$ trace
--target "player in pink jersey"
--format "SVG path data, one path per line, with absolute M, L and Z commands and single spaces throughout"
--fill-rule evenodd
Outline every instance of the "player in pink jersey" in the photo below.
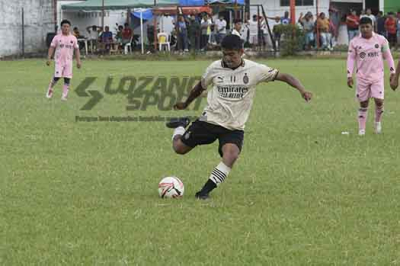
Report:
M 353 69 L 356 62 L 356 77 L 357 85 L 356 94 L 357 98 L 360 103 L 360 107 L 358 112 L 359 134 L 361 136 L 365 135 L 365 131 L 368 109 L 369 99 L 374 97 L 375 103 L 375 133 L 381 133 L 382 129 L 381 123 L 381 119 L 383 111 L 384 93 L 384 66 L 383 59 L 387 59 L 391 74 L 390 79 L 393 79 L 395 71 L 393 58 L 391 54 L 388 42 L 385 37 L 373 32 L 372 21 L 369 17 L 363 17 L 360 21 L 360 28 L 361 34 L 350 41 L 347 63 L 347 84 L 351 89 L 353 85 Z
M 55 73 L 49 85 L 46 96 L 48 99 L 52 98 L 53 93 L 53 89 L 59 79 L 62 77 L 64 78 L 64 83 L 62 96 L 61 100 L 67 100 L 69 90 L 70 82 L 72 75 L 73 56 L 75 50 L 75 55 L 77 63 L 77 68 L 81 67 L 79 47 L 76 37 L 70 33 L 70 29 L 71 23 L 67 20 L 63 20 L 61 23 L 61 27 L 62 33 L 55 36 L 53 39 L 48 52 L 48 58 L 46 64 L 50 66 L 52 57 L 55 50 Z

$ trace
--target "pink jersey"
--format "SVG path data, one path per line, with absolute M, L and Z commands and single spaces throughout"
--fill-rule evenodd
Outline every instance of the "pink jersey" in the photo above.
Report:
M 347 65 L 347 76 L 352 78 L 355 61 L 356 63 L 356 77 L 366 82 L 373 83 L 383 79 L 384 77 L 384 66 L 383 59 L 387 59 L 391 73 L 395 73 L 395 68 L 393 58 L 391 54 L 388 42 L 385 37 L 373 32 L 373 36 L 369 39 L 364 38 L 360 35 L 352 39 L 349 46 Z
M 67 65 L 72 64 L 74 49 L 78 49 L 79 48 L 77 40 L 75 36 L 71 34 L 67 35 L 63 35 L 62 32 L 54 37 L 50 46 L 55 48 L 55 60 L 56 64 L 61 65 Z

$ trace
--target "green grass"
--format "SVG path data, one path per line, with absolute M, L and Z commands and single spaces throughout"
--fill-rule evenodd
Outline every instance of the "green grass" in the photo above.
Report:
M 184 156 L 175 155 L 171 148 L 171 131 L 160 122 L 75 122 L 75 116 L 152 116 L 200 115 L 201 111 L 159 111 L 154 105 L 145 111 L 126 111 L 127 99 L 122 95 L 106 95 L 92 111 L 79 110 L 89 98 L 79 97 L 72 91 L 68 102 L 60 102 L 61 83 L 50 102 L 44 96 L 53 69 L 45 66 L 43 60 L 1 62 L 0 97 L 1 101 L 0 152 L 0 265 L 380 265 L 400 265 L 400 165 L 399 160 L 400 96 L 387 88 L 383 126 L 384 134 L 377 136 L 372 133 L 373 109 L 371 105 L 366 137 L 357 137 L 356 104 L 353 91 L 346 87 L 345 60 L 275 60 L 262 62 L 298 77 L 315 96 L 311 103 L 305 104 L 296 91 L 279 82 L 259 85 L 252 112 L 246 127 L 244 147 L 241 157 L 224 184 L 212 193 L 212 200 L 205 202 L 195 201 L 194 194 L 206 181 L 211 171 L 220 161 L 216 144 L 199 147 Z M 164 76 L 199 76 L 210 62 L 89 61 L 84 61 L 83 69 L 74 71 L 73 85 L 77 86 L 86 76 L 99 77 L 91 88 L 104 92 L 106 77 L 159 75 Z M 185 196 L 178 200 L 163 200 L 158 197 L 157 186 L 162 176 L 178 175 L 185 183 Z M 349 131 L 351 135 L 342 135 L 341 131 Z

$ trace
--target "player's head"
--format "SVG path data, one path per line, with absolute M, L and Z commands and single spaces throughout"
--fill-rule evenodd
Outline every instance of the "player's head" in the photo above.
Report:
M 371 9 L 369 7 L 367 10 L 366 8 L 366 13 L 367 15 L 371 15 L 372 13 Z
M 61 29 L 63 34 L 68 35 L 70 31 L 71 24 L 70 21 L 66 20 L 62 20 L 60 26 L 61 24 Z
M 239 19 L 235 19 L 234 22 L 234 28 L 239 32 L 241 31 L 242 25 L 242 21 Z
M 239 66 L 242 62 L 243 49 L 243 45 L 242 41 L 240 37 L 236 35 L 228 35 L 222 39 L 221 45 L 223 56 L 223 62 L 230 68 L 235 68 Z
M 372 21 L 371 19 L 367 17 L 362 17 L 364 18 L 361 18 L 359 23 L 360 25 L 360 31 L 363 38 L 370 38 L 372 35 L 373 30 Z

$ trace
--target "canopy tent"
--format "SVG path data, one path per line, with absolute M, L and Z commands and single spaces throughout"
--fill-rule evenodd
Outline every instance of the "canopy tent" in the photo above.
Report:
M 209 7 L 205 6 L 201 6 L 195 7 L 197 6 L 189 7 L 184 7 L 173 6 L 169 7 L 157 7 L 153 9 L 153 13 L 154 15 L 158 15 L 175 16 L 179 11 L 179 14 L 188 15 L 196 15 L 201 13 L 205 13 L 212 14 L 212 9 Z
M 139 8 L 152 7 L 156 6 L 158 7 L 175 5 L 176 6 L 204 6 L 208 4 L 232 4 L 245 5 L 244 0 L 104 0 L 104 10 L 116 10 L 132 8 Z M 102 10 L 102 0 L 89 0 L 79 3 L 64 4 L 62 7 L 63 10 L 78 10 L 83 11 L 98 10 Z
M 232 4 L 245 5 L 245 1 L 243 0 L 208 0 L 208 3 L 211 4 Z
M 179 5 L 180 1 L 178 0 L 104 0 L 104 10 L 116 10 L 132 8 L 138 8 L 160 6 Z M 64 4 L 62 7 L 63 10 L 82 10 L 86 11 L 97 10 L 102 10 L 102 0 L 87 0 L 87 1 L 79 3 L 68 4 Z

